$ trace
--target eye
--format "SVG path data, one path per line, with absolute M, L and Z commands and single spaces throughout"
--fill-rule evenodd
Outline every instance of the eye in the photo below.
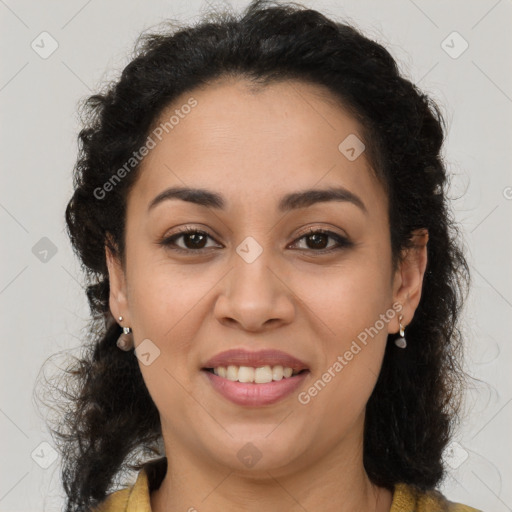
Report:
M 190 227 L 185 227 L 177 233 L 163 239 L 159 244 L 174 251 L 184 253 L 189 253 L 193 252 L 200 253 L 209 248 L 205 246 L 208 238 L 214 239 L 206 232 Z M 291 246 L 294 246 L 303 239 L 313 247 L 309 249 L 314 253 L 318 253 L 323 254 L 328 253 L 352 246 L 353 244 L 349 239 L 336 233 L 331 231 L 313 228 L 297 239 Z M 333 246 L 325 248 L 325 242 L 330 238 L 336 242 Z M 184 247 L 177 244 L 179 239 L 183 239 Z M 309 250 L 307 246 L 305 250 Z
M 353 245 L 349 239 L 334 232 L 326 230 L 313 228 L 296 240 L 298 241 L 305 240 L 307 246 L 308 242 L 312 242 L 310 245 L 315 248 L 313 252 L 324 254 L 339 250 Z M 330 238 L 332 239 L 337 243 L 329 248 L 325 248 L 325 242 Z
M 189 227 L 187 227 L 182 229 L 177 233 L 166 238 L 159 243 L 162 245 L 178 252 L 186 253 L 193 252 L 200 252 L 204 250 L 205 246 L 204 244 L 207 238 L 212 238 L 208 233 Z M 183 238 L 186 247 L 177 246 L 176 241 Z

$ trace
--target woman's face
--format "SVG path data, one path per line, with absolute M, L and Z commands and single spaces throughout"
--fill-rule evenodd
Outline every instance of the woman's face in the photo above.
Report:
M 160 414 L 166 448 L 201 464 L 255 472 L 273 469 L 274 475 L 308 467 L 323 458 L 347 457 L 347 446 L 361 450 L 365 406 L 378 378 L 388 334 L 398 332 L 398 313 L 404 315 L 403 325 L 409 323 L 419 300 L 426 258 L 424 249 L 414 253 L 420 256 L 393 274 L 386 194 L 370 172 L 358 123 L 342 109 L 322 99 L 322 89 L 298 82 L 281 82 L 251 93 L 243 81 L 224 81 L 183 96 L 161 115 L 162 123 L 175 116 L 154 141 L 128 198 L 126 228 L 126 267 L 124 273 L 109 255 L 112 312 L 133 329 L 141 373 Z M 265 350 L 280 351 L 301 361 L 306 371 L 297 376 L 284 377 L 277 366 L 294 367 L 291 361 L 267 355 L 258 360 L 231 353 L 221 366 L 236 366 L 228 372 L 232 379 L 241 365 L 240 380 L 252 379 L 252 368 L 271 366 L 255 372 L 259 381 L 275 376 L 275 382 L 236 382 L 205 370 L 211 358 L 232 349 L 253 353 Z M 170 188 L 186 188 L 206 190 L 217 200 L 204 203 L 159 195 Z M 328 200 L 320 194 L 300 196 L 311 189 L 322 191 L 340 189 L 337 200 Z M 186 227 L 200 233 L 180 235 L 166 245 L 161 242 Z M 305 235 L 322 229 L 333 234 Z

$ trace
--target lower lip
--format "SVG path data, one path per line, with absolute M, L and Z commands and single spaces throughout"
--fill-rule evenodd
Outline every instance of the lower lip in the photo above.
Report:
M 237 381 L 231 381 L 206 370 L 201 371 L 205 373 L 215 390 L 232 402 L 238 405 L 253 406 L 269 405 L 277 402 L 292 394 L 302 383 L 310 371 L 306 371 L 292 377 L 284 378 L 278 381 L 274 381 L 267 383 L 258 384 L 254 383 L 241 383 Z

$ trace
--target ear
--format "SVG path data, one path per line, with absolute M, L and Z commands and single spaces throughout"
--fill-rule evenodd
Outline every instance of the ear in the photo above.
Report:
M 110 290 L 109 299 L 109 304 L 111 312 L 116 321 L 118 320 L 119 316 L 123 316 L 123 325 L 130 325 L 127 296 L 126 291 L 126 280 L 125 273 L 119 260 L 118 256 L 114 255 L 109 246 L 105 244 L 106 261 L 109 275 L 109 286 Z
M 412 321 L 416 309 L 420 301 L 422 291 L 423 279 L 427 264 L 427 245 L 429 236 L 427 229 L 423 228 L 412 231 L 412 237 L 413 247 L 405 249 L 402 255 L 401 261 L 395 273 L 393 283 L 393 303 L 398 302 L 402 305 L 402 309 L 396 317 L 396 321 L 389 323 L 389 333 L 395 333 L 399 331 L 399 319 L 401 314 L 403 317 L 402 324 L 404 327 Z

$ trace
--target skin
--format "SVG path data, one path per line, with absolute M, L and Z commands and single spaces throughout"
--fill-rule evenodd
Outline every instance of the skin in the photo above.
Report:
M 274 84 L 252 93 L 243 80 L 225 79 L 184 94 L 161 114 L 164 121 L 192 95 L 199 103 L 148 154 L 128 198 L 126 228 L 126 268 L 106 249 L 111 288 L 110 307 L 114 317 L 123 316 L 123 325 L 132 327 L 135 347 L 148 338 L 161 352 L 149 366 L 138 362 L 146 385 L 160 413 L 169 468 L 160 488 L 150 495 L 153 512 L 197 510 L 203 511 L 324 511 L 355 510 L 390 511 L 392 492 L 373 485 L 364 470 L 362 454 L 365 407 L 379 374 L 388 334 L 399 332 L 398 313 L 363 348 L 306 406 L 298 402 L 297 391 L 278 403 L 260 407 L 239 407 L 217 394 L 200 368 L 207 359 L 222 351 L 239 346 L 250 350 L 275 347 L 297 357 L 308 364 L 310 373 L 299 391 L 306 390 L 350 347 L 353 340 L 397 302 L 402 305 L 403 325 L 409 324 L 419 303 L 426 264 L 427 231 L 416 231 L 417 247 L 406 252 L 398 270 L 393 274 L 386 193 L 372 174 L 365 152 L 351 162 L 337 148 L 350 133 L 362 138 L 361 126 L 319 86 L 290 81 Z M 285 193 L 341 185 L 360 197 L 367 209 L 367 214 L 350 202 L 325 202 L 284 214 L 277 211 L 277 203 Z M 202 187 L 224 195 L 228 208 L 223 212 L 179 200 L 163 201 L 148 213 L 148 206 L 154 197 L 170 186 Z M 194 240 L 185 235 L 174 242 L 190 251 L 182 255 L 157 243 L 184 224 L 208 233 L 203 254 L 195 252 Z M 348 238 L 355 245 L 322 255 L 320 249 L 338 246 L 335 239 L 311 240 L 303 237 L 308 227 L 329 230 Z M 264 251 L 253 263 L 247 263 L 235 250 L 248 235 L 254 238 Z M 262 458 L 251 468 L 243 465 L 236 454 L 249 442 L 258 448 Z

